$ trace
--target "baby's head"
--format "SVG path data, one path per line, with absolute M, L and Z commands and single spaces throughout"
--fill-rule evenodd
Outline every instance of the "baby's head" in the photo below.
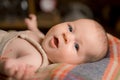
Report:
M 47 33 L 44 40 L 43 39 L 42 45 L 50 61 L 54 63 L 59 62 L 61 62 L 73 64 L 78 64 L 83 63 L 96 61 L 102 59 L 105 55 L 107 51 L 108 47 L 108 42 L 107 38 L 106 33 L 103 28 L 100 24 L 93 20 L 87 19 L 81 19 L 71 22 L 65 22 L 52 27 Z

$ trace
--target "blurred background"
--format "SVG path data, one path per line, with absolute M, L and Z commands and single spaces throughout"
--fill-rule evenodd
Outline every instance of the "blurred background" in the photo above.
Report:
M 52 27 L 52 26 L 65 21 L 71 21 L 77 19 L 84 18 L 88 18 L 93 19 L 97 21 L 101 24 L 102 24 L 106 31 L 120 38 L 120 0 L 0 0 L 0 28 L 3 29 L 7 30 L 12 29 L 19 30 L 23 30 L 27 29 L 25 24 L 24 22 L 24 18 L 28 17 L 29 14 L 32 13 L 36 15 L 37 17 L 39 30 L 40 28 L 42 32 L 46 33 L 48 29 Z

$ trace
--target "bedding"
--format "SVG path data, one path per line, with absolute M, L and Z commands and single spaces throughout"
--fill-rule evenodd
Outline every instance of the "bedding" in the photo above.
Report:
M 120 80 L 120 40 L 117 38 L 109 34 L 108 35 L 109 45 L 109 49 L 107 54 L 106 54 L 105 58 L 102 59 L 102 60 L 95 62 L 91 63 L 87 63 L 78 65 L 74 65 L 62 63 L 48 65 L 48 66 L 44 68 L 40 68 L 36 73 L 37 74 L 33 75 L 32 80 Z

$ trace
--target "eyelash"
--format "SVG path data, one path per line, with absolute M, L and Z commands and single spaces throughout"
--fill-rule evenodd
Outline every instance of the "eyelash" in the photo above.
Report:
M 68 25 L 68 28 L 70 32 L 73 32 L 73 29 L 71 25 Z
M 74 46 L 77 52 L 79 50 L 79 46 L 76 42 L 74 45 Z

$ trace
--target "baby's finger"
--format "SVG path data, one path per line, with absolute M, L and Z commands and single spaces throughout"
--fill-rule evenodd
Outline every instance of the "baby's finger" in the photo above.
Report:
M 26 18 L 24 19 L 25 23 L 30 23 L 30 19 L 28 18 Z
M 5 73 L 6 73 L 7 76 L 13 76 L 16 72 L 17 71 L 17 67 L 13 67 L 15 68 L 10 68 L 6 69 Z
M 37 19 L 35 15 L 34 14 L 30 14 L 29 16 L 32 20 L 36 20 Z
M 9 63 L 10 64 L 7 64 L 9 61 L 5 64 L 4 69 L 4 71 L 5 75 L 9 76 L 13 76 L 17 70 L 18 69 L 16 65 L 13 65 Z
M 22 65 L 22 63 L 19 67 L 18 71 L 16 71 L 16 73 L 13 77 L 18 80 L 21 80 L 24 74 L 25 69 L 25 65 Z
M 23 77 L 23 80 L 31 79 L 32 77 L 35 73 L 35 68 L 31 66 L 27 66 Z

